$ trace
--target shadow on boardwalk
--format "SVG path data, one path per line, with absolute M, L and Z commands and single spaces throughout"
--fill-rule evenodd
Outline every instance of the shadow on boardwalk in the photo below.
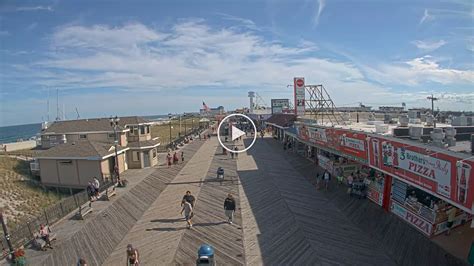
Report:
M 466 265 L 468 264 L 450 254 L 416 230 L 391 213 L 387 213 L 380 207 L 367 200 L 360 200 L 348 197 L 343 186 L 337 187 L 333 183 L 330 190 L 326 192 L 315 190 L 315 179 L 316 171 L 321 171 L 321 169 L 317 169 L 313 163 L 293 153 L 285 153 L 279 143 L 272 139 L 266 139 L 265 144 L 271 147 L 267 150 L 271 153 L 280 153 L 283 157 L 291 166 L 292 170 L 305 177 L 306 180 L 313 185 L 312 188 L 317 195 L 324 195 L 322 201 L 341 211 L 350 223 L 355 225 L 366 236 L 370 239 L 372 243 L 382 250 L 393 260 L 400 265 Z M 346 239 L 352 248 L 357 250 L 360 243 L 360 239 Z M 345 225 L 337 229 L 342 232 L 346 230 Z M 375 264 L 375 261 L 370 262 L 367 264 Z M 356 256 L 353 261 L 359 261 Z M 291 175 L 286 178 L 292 178 Z

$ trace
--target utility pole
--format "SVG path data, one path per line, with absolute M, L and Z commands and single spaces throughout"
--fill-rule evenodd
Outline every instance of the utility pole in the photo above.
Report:
M 435 97 L 434 98 L 433 94 L 430 96 L 426 98 L 429 100 L 431 100 L 432 112 L 433 118 L 434 128 L 436 128 L 436 118 L 434 112 L 434 101 L 436 101 L 439 99 Z

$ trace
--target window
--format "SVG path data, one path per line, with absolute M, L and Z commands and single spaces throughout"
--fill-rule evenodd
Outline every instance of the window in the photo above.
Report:
M 51 140 L 56 140 L 56 136 L 53 135 L 48 138 Z
M 79 137 L 79 139 L 87 139 L 87 135 L 85 134 L 80 134 Z
M 133 126 L 133 130 L 134 134 L 132 135 L 138 135 L 139 131 L 138 130 L 138 126 Z
M 149 134 L 150 132 L 150 126 L 146 126 L 146 134 Z
M 72 165 L 72 160 L 67 160 L 69 161 L 60 161 L 58 162 L 62 165 Z
M 132 152 L 132 161 L 140 161 L 139 156 L 140 158 L 140 152 Z
M 130 130 L 130 134 L 133 135 L 134 133 L 134 128 L 132 127 L 128 127 Z
M 156 150 L 157 149 L 154 149 L 152 150 L 153 158 L 156 158 L 157 155 Z
M 140 126 L 140 134 L 143 134 L 141 135 L 145 134 L 145 126 Z

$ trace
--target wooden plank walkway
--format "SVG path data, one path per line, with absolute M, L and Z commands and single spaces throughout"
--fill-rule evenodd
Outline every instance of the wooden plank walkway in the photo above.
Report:
M 266 140 L 259 139 L 248 154 L 239 158 L 237 168 L 241 183 L 241 196 L 242 212 L 244 219 L 244 241 L 246 260 L 248 265 L 396 265 L 386 253 L 366 234 L 357 227 L 321 193 L 315 190 L 307 180 L 295 170 L 282 154 L 282 150 L 278 151 L 269 146 Z M 258 247 L 258 251 L 252 251 L 253 247 Z
M 101 265 L 126 234 L 172 180 L 176 177 L 179 172 L 187 163 L 168 168 L 166 167 L 154 168 L 154 171 L 123 195 L 117 196 L 106 209 L 95 215 L 94 219 L 86 219 L 80 229 L 66 238 L 59 239 L 53 250 L 47 251 L 47 255 L 28 261 L 32 265 L 56 265 L 60 266 L 65 265 L 75 265 L 80 257 L 85 258 L 89 265 Z M 197 152 L 203 143 L 203 141 L 195 141 L 184 148 L 186 156 L 191 157 Z
M 391 258 L 399 265 L 442 265 L 446 266 L 453 265 L 467 265 L 467 263 L 451 255 L 414 228 L 392 214 L 385 212 L 382 208 L 368 200 L 361 200 L 354 198 L 348 197 L 345 186 L 337 187 L 334 179 L 329 192 L 321 191 L 317 191 L 318 194 L 322 194 L 327 201 L 330 202 L 339 210 L 355 225 L 359 228 Z M 282 145 L 275 140 L 269 138 L 265 140 L 270 147 L 271 145 L 270 153 L 278 153 L 283 154 L 284 160 L 288 162 L 297 172 L 305 177 L 312 185 L 315 190 L 316 184 L 315 177 L 318 170 L 321 174 L 323 169 L 318 169 L 313 163 L 293 153 L 283 152 Z
M 205 178 L 217 147 L 217 141 L 215 138 L 206 142 L 188 162 L 173 181 L 169 183 L 160 195 L 154 201 L 139 220 L 137 220 L 131 229 L 121 241 L 110 253 L 104 265 L 118 265 L 126 262 L 125 254 L 126 246 L 131 243 L 139 250 L 142 264 L 149 265 L 168 265 L 172 263 L 180 241 L 186 229 L 186 224 L 179 212 L 181 199 L 185 192 L 189 189 L 198 200 L 202 182 Z
M 179 265 L 191 265 L 195 263 L 197 256 L 197 251 L 200 245 L 205 244 L 211 245 L 215 251 L 215 260 L 218 265 L 245 265 L 243 241 L 242 222 L 239 203 L 239 182 L 236 170 L 236 164 L 235 159 L 230 159 L 229 155 L 221 155 L 222 148 L 219 147 L 216 154 L 213 159 L 199 193 L 196 204 L 195 210 L 196 214 L 194 220 L 195 225 L 192 230 L 186 230 L 180 242 L 174 258 L 174 264 Z M 236 201 L 238 210 L 236 210 L 233 226 L 227 223 L 223 208 L 224 200 L 230 192 Z M 225 181 L 220 181 L 216 180 L 216 173 L 219 166 L 225 168 Z

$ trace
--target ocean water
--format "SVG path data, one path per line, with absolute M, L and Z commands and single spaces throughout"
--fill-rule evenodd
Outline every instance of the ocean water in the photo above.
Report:
M 41 123 L 36 124 L 19 125 L 13 126 L 0 127 L 0 143 L 6 143 L 15 142 L 20 139 L 27 140 L 41 132 Z

